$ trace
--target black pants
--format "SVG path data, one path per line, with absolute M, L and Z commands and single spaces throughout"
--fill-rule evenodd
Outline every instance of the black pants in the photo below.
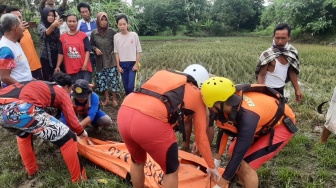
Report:
M 284 96 L 284 86 L 280 88 L 272 88 L 277 91 L 283 96 Z

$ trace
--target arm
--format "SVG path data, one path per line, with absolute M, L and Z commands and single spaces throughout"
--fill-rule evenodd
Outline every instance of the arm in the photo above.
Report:
M 79 136 L 84 132 L 84 131 L 83 127 L 79 124 L 78 120 L 74 111 L 71 99 L 64 89 L 57 86 L 54 86 L 54 87 L 56 94 L 56 100 L 58 100 L 54 102 L 57 104 L 58 103 L 61 109 L 67 123 L 67 126 Z
M 137 64 L 139 64 L 140 58 L 140 53 L 137 53 L 136 56 L 136 60 Z
M 40 5 L 39 5 L 41 10 L 43 10 L 43 9 L 45 6 L 47 0 L 41 0 Z
M 95 33 L 94 35 L 95 30 L 91 32 L 90 42 L 92 50 L 95 54 L 99 56 L 102 55 L 103 55 L 103 54 L 99 48 L 97 48 L 95 41 Z
M 116 36 L 118 35 L 114 35 L 114 41 L 113 39 L 114 45 L 114 51 L 116 60 L 116 64 L 117 66 L 118 72 L 123 73 L 123 70 L 120 66 L 120 58 L 118 50 L 119 50 L 118 47 L 117 41 L 116 38 L 117 40 Z
M 97 47 L 96 46 L 95 40 L 94 33 L 96 30 L 95 30 L 91 32 L 90 39 L 90 44 L 93 51 L 93 52 L 97 53 L 95 51 Z
M 121 69 L 120 64 L 120 58 L 118 53 L 115 53 L 116 61 L 117 67 L 119 68 L 120 67 Z
M 83 71 L 87 71 L 87 69 L 88 71 L 87 66 L 90 56 L 90 52 L 88 51 L 85 52 L 85 57 L 83 65 L 81 70 Z
M 47 36 L 50 36 L 55 29 L 55 28 L 59 27 L 62 23 L 60 20 L 56 20 L 49 26 L 51 27 L 47 28 L 45 32 Z
M 62 55 L 64 54 L 58 54 L 57 63 L 55 70 L 56 71 L 60 71 L 60 67 L 63 61 L 64 56 Z
M 56 66 L 55 71 L 56 72 L 60 71 L 60 67 L 62 63 L 64 58 L 63 51 L 63 46 L 61 40 L 59 40 L 58 45 L 58 55 L 57 62 Z
M 137 51 L 136 56 L 136 62 L 135 66 L 136 64 L 136 69 L 138 69 L 140 58 L 140 54 L 142 51 L 141 45 L 139 39 L 138 35 L 136 35 L 136 53 Z
M 255 133 L 260 117 L 255 113 L 251 111 L 247 111 L 242 106 L 241 109 L 236 119 L 237 123 L 236 128 L 237 126 L 237 134 L 236 143 L 233 150 L 230 160 L 227 166 L 223 175 L 224 180 L 231 180 L 234 175 L 238 169 L 246 153 L 250 147 L 253 141 Z
M 57 25 L 52 24 L 48 29 L 47 28 L 45 32 L 47 36 L 50 36 L 54 30 L 56 26 Z M 54 23 L 55 23 L 55 22 L 54 21 Z
M 202 99 L 200 91 L 197 87 L 195 87 L 190 84 L 186 84 L 185 87 L 185 97 L 184 95 L 185 108 L 194 111 L 193 117 L 194 129 L 196 144 L 203 157 L 207 164 L 209 168 L 214 169 L 215 167 L 214 160 L 213 162 L 212 154 L 209 141 L 206 132 L 207 126 L 207 122 L 206 120 L 207 116 L 206 107 L 203 102 Z
M 291 66 L 289 66 L 288 72 L 289 78 L 294 88 L 296 97 L 296 101 L 300 102 L 301 101 L 303 96 L 300 90 L 300 88 L 298 82 L 298 76 L 293 67 Z
M 11 69 L 0 69 L 1 81 L 5 83 L 6 85 L 10 85 L 15 83 L 17 82 L 19 82 L 10 76 L 11 73 Z
M 10 76 L 11 72 L 12 69 L 16 67 L 16 63 L 15 60 L 14 55 L 10 48 L 6 47 L 2 47 L 0 50 L 0 73 L 1 81 L 5 83 L 7 85 L 13 84 L 17 82 L 19 82 Z
M 60 6 L 63 10 L 65 10 L 67 5 L 67 0 L 63 0 Z
M 87 70 L 87 65 L 90 58 L 90 54 L 91 48 L 90 42 L 87 36 L 86 36 L 83 41 L 85 49 L 85 58 L 83 63 L 82 70 Z
M 93 121 L 99 109 L 99 98 L 97 94 L 93 93 L 92 92 L 91 99 L 91 107 L 89 109 L 87 117 L 83 119 L 80 123 L 83 127 L 85 127 L 92 122 L 92 119 Z
M 83 119 L 80 123 L 83 128 L 84 128 L 91 123 L 91 120 L 89 116 L 87 116 L 87 117 Z
M 257 84 L 265 84 L 265 79 L 268 68 L 268 64 L 264 65 L 260 67 L 260 71 L 258 75 Z

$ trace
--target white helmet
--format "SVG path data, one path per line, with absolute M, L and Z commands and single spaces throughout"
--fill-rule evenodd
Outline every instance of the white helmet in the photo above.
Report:
M 201 65 L 197 64 L 191 64 L 193 65 L 189 65 L 183 72 L 192 76 L 197 82 L 199 88 L 201 88 L 202 85 L 205 80 L 209 79 L 209 74 L 207 70 Z

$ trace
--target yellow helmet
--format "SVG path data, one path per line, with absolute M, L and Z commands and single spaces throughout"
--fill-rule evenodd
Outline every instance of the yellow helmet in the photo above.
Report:
M 225 101 L 230 102 L 228 101 L 232 102 L 228 105 L 232 105 L 232 106 L 241 101 L 237 95 L 235 95 L 236 90 L 235 86 L 232 81 L 226 78 L 222 77 L 213 77 L 203 82 L 201 89 L 202 98 L 205 105 L 209 108 L 213 107 L 214 103 L 218 101 L 225 102 Z

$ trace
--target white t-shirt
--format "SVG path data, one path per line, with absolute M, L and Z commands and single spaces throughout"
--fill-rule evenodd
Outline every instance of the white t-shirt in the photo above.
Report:
M 19 82 L 26 81 L 30 81 L 32 80 L 32 76 L 29 65 L 28 61 L 22 49 L 20 44 L 17 42 L 15 43 L 9 40 L 4 36 L 3 36 L 0 41 L 0 69 L 4 70 L 5 69 L 11 69 L 11 73 L 10 75 L 11 77 Z
M 138 35 L 134 32 L 130 32 L 126 35 L 124 35 L 120 33 L 115 34 L 114 37 L 114 52 L 119 54 L 120 62 L 131 61 L 136 61 L 136 54 L 142 52 L 142 51 Z

